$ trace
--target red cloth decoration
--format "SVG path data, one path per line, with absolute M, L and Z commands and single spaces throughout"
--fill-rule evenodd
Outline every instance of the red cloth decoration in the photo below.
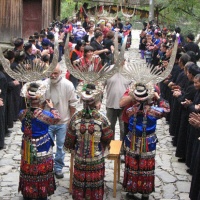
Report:
M 83 13 L 83 9 L 81 5 L 80 9 L 80 13 Z

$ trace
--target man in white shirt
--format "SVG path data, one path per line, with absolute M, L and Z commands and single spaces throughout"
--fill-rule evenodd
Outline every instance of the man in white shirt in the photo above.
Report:
M 59 111 L 61 119 L 58 124 L 49 126 L 49 133 L 54 141 L 56 136 L 56 142 L 57 148 L 55 157 L 54 162 L 54 169 L 56 177 L 57 178 L 63 178 L 64 176 L 62 172 L 62 168 L 64 167 L 64 158 L 65 154 L 63 150 L 63 147 L 65 139 L 67 129 L 67 125 L 70 119 L 75 112 L 76 111 L 77 97 L 73 84 L 69 81 L 61 76 L 62 71 L 61 70 L 59 65 L 59 63 L 47 80 L 46 80 L 49 84 L 49 88 L 46 93 L 46 99 L 51 99 L 53 103 L 55 108 Z
M 119 72 L 115 74 L 105 82 L 106 86 L 106 95 L 107 93 L 106 106 L 107 114 L 106 114 L 111 124 L 111 129 L 113 130 L 114 134 L 113 139 L 115 139 L 115 126 L 118 118 L 119 121 L 120 131 L 120 140 L 122 140 L 123 142 L 124 136 L 124 123 L 121 118 L 123 109 L 121 108 L 120 108 L 119 104 L 120 100 L 128 87 L 130 83 L 130 80 L 125 79 Z

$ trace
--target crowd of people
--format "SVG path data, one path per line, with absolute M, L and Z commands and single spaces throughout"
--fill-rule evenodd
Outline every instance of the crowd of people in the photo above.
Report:
M 115 139 L 115 126 L 118 118 L 120 126 L 120 138 L 123 142 L 121 154 L 125 156 L 125 165 L 123 186 L 127 194 L 127 199 L 135 199 L 134 193 L 142 193 L 141 200 L 149 200 L 149 194 L 155 190 L 154 180 L 155 156 L 157 138 L 155 133 L 156 127 L 156 120 L 165 116 L 169 126 L 169 132 L 172 137 L 172 142 L 176 149 L 177 162 L 185 162 L 188 167 L 187 172 L 193 175 L 190 192 L 190 199 L 195 200 L 200 198 L 199 158 L 200 152 L 199 132 L 200 124 L 200 69 L 196 63 L 200 57 L 200 53 L 198 45 L 194 43 L 194 37 L 192 33 L 188 34 L 185 41 L 180 28 L 176 27 L 173 32 L 165 28 L 161 28 L 152 22 L 145 23 L 140 35 L 140 43 L 139 48 L 142 59 L 146 59 L 147 66 L 151 66 L 151 70 L 160 75 L 169 67 L 170 59 L 173 55 L 174 41 L 178 39 L 178 49 L 175 56 L 175 62 L 169 75 L 161 82 L 153 85 L 153 88 L 147 88 L 147 85 L 141 82 L 136 84 L 118 72 L 104 82 L 107 95 L 106 103 L 107 119 L 99 110 L 101 105 L 103 89 L 94 84 L 83 84 L 81 90 L 79 85 L 82 80 L 73 73 L 67 70 L 66 77 L 63 77 L 59 62 L 48 79 L 33 83 L 23 83 L 10 77 L 5 71 L 2 64 L 0 67 L 0 149 L 5 149 L 4 138 L 10 136 L 10 129 L 18 118 L 22 121 L 22 130 L 23 134 L 22 141 L 19 191 L 23 194 L 24 199 L 35 199 L 46 200 L 48 196 L 54 193 L 56 187 L 53 172 L 58 179 L 65 177 L 62 171 L 64 164 L 65 150 L 75 151 L 75 158 L 73 188 L 73 199 L 77 200 L 86 199 L 103 199 L 104 191 L 104 176 L 105 170 L 104 153 L 109 146 L 111 139 Z M 65 44 L 68 34 L 69 38 L 68 48 L 71 65 L 75 68 L 89 69 L 98 72 L 105 66 L 114 65 L 114 53 L 115 47 L 114 40 L 115 32 L 118 32 L 118 44 L 123 44 L 125 36 L 129 37 L 125 49 L 129 48 L 131 44 L 131 32 L 132 26 L 128 18 L 123 25 L 120 18 L 116 19 L 114 23 L 100 19 L 96 25 L 93 18 L 86 17 L 83 23 L 74 17 L 58 22 L 53 22 L 49 28 L 33 33 L 26 42 L 21 38 L 17 38 L 14 43 L 14 49 L 3 51 L 4 56 L 9 60 L 11 69 L 15 71 L 20 63 L 31 63 L 41 60 L 48 67 L 52 61 L 54 53 L 54 42 L 58 39 L 59 47 L 59 61 L 61 60 L 65 50 Z M 76 91 L 78 91 L 79 96 L 83 101 L 83 110 L 76 112 L 78 99 Z M 52 147 L 56 140 L 56 153 L 53 159 Z M 121 67 L 125 68 L 128 63 L 125 59 Z
M 199 95 L 200 73 L 200 69 L 197 63 L 200 57 L 200 53 L 199 46 L 194 42 L 195 36 L 191 33 L 187 34 L 186 41 L 181 33 L 181 28 L 177 26 L 173 32 L 165 28 L 161 29 L 149 23 L 144 25 L 147 26 L 141 31 L 140 38 L 140 44 L 139 48 L 141 53 L 141 59 L 146 59 L 147 63 L 163 70 L 165 70 L 171 55 L 171 45 L 175 38 L 178 37 L 178 46 L 179 46 L 173 68 L 169 76 L 159 84 L 160 88 L 161 97 L 169 102 L 171 111 L 166 117 L 167 122 L 169 125 L 169 132 L 172 137 L 172 143 L 176 148 L 175 156 L 178 157 L 178 162 L 185 163 L 188 167 L 187 172 L 193 176 L 190 192 L 190 198 L 195 200 L 200 198 L 199 193 L 199 185 L 200 181 L 198 177 L 199 175 L 199 116 Z

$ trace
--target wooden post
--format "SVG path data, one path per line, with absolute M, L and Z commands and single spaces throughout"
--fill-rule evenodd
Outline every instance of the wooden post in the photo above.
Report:
M 113 184 L 113 197 L 116 198 L 116 192 L 117 180 L 119 183 L 120 179 L 120 152 L 122 144 L 122 141 L 116 140 L 112 140 L 110 144 L 110 151 L 108 156 L 107 157 L 108 160 L 114 160 L 114 170 L 113 175 L 114 173 Z
M 72 190 L 73 176 L 74 162 L 74 152 L 71 153 L 70 164 L 70 182 L 69 189 L 69 193 L 72 194 Z

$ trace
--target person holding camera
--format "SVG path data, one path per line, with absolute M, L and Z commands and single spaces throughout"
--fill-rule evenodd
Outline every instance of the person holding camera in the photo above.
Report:
M 104 65 L 105 64 L 106 54 L 107 53 L 109 52 L 109 49 L 105 48 L 107 49 L 104 49 L 102 44 L 104 37 L 103 33 L 99 31 L 97 32 L 96 32 L 94 37 L 95 39 L 89 44 L 93 47 L 94 51 L 94 54 L 99 55 L 102 61 L 102 65 Z
M 21 91 L 21 96 L 26 97 L 29 102 L 29 108 L 22 110 L 19 114 L 19 118 L 23 124 L 21 129 L 23 133 L 22 139 L 21 152 L 21 160 L 20 171 L 19 186 L 18 191 L 22 193 L 24 200 L 38 199 L 39 200 L 47 200 L 47 196 L 49 196 L 53 194 L 56 188 L 53 170 L 53 142 L 48 132 L 49 125 L 58 123 L 60 116 L 58 112 L 55 108 L 51 100 L 46 100 L 42 97 L 49 86 L 43 81 L 38 81 L 34 82 L 29 82 L 24 85 Z M 50 111 L 43 110 L 41 107 L 45 103 L 49 107 Z

